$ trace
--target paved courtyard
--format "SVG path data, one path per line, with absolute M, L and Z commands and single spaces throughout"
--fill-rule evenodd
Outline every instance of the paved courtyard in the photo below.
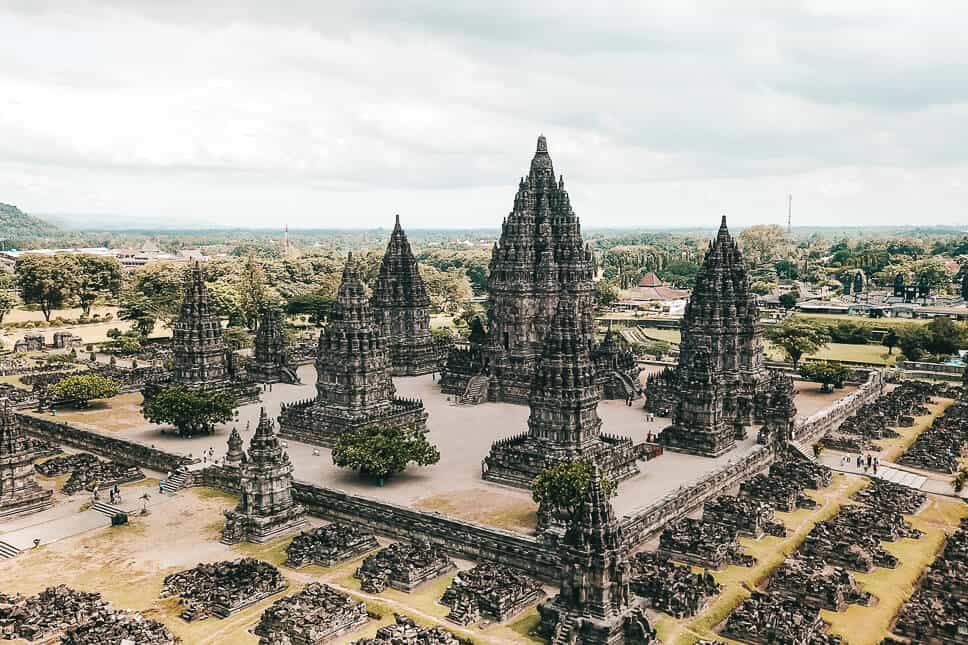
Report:
M 528 491 L 488 483 L 481 479 L 481 463 L 494 440 L 527 430 L 528 407 L 495 402 L 476 406 L 460 406 L 450 402 L 430 376 L 395 378 L 398 395 L 422 398 L 429 413 L 429 440 L 440 448 L 441 462 L 429 468 L 410 468 L 381 488 L 351 471 L 334 467 L 329 450 L 290 440 L 288 446 L 297 479 L 389 501 L 483 520 L 477 514 L 482 499 L 497 500 L 511 513 L 531 513 L 535 508 Z M 237 426 L 247 444 L 253 434 L 261 405 L 275 419 L 282 403 L 314 396 L 315 369 L 310 365 L 299 368 L 302 385 L 275 384 L 260 402 L 240 407 L 237 421 L 218 427 L 215 435 L 183 439 L 135 416 L 124 430 L 111 423 L 111 431 L 104 431 L 103 424 L 114 416 L 110 408 L 70 417 L 73 423 L 176 453 L 197 457 L 212 447 L 218 460 L 224 455 L 226 439 L 233 425 Z M 614 506 L 619 514 L 627 514 L 749 452 L 754 444 L 753 436 L 719 459 L 711 459 L 668 452 L 650 462 L 640 462 L 641 473 L 621 484 Z M 630 408 L 621 401 L 603 401 L 598 408 L 605 432 L 630 436 L 636 441 L 644 441 L 648 432 L 657 433 L 670 422 L 664 417 L 648 423 L 639 403 Z M 808 414 L 819 406 L 820 398 L 809 395 Z M 520 529 L 520 522 L 512 522 L 505 528 Z M 846 395 L 847 389 L 832 396 Z M 829 404 L 833 396 L 821 400 Z

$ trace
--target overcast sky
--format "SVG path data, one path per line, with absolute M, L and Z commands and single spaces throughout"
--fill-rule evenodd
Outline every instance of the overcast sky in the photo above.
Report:
M 968 13 L 963 2 L 916 2 L 688 3 L 516 2 L 442 0 L 373 2 L 202 0 L 54 2 L 0 2 L 0 199 L 33 213 L 93 213 L 177 223 L 271 227 L 391 226 L 396 211 L 408 227 L 497 226 L 511 208 L 518 177 L 526 172 L 539 132 L 547 136 L 552 157 L 585 227 L 715 225 L 723 212 L 736 224 L 785 223 L 788 192 L 793 194 L 794 225 L 968 224 Z

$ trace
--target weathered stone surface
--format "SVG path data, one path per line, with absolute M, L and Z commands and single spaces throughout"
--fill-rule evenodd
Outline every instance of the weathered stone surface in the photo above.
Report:
M 397 215 L 394 227 L 382 261 L 371 299 L 371 306 L 377 321 L 383 328 L 389 350 L 392 375 L 414 375 L 427 374 L 439 370 L 447 348 L 439 345 L 431 334 L 429 313 L 430 299 L 408 240 Z
M 251 558 L 200 564 L 194 568 L 165 576 L 161 598 L 178 596 L 184 608 L 181 617 L 187 621 L 204 619 L 211 615 L 223 618 L 286 589 L 289 585 L 277 568 L 265 562 Z
M 147 619 L 140 614 L 133 612 L 102 609 L 93 615 L 86 623 L 68 630 L 61 641 L 61 645 L 108 645 L 128 643 L 138 645 L 172 645 L 183 642 L 173 635 L 165 625 L 155 620 Z
M 463 645 L 470 642 L 459 639 L 452 633 L 442 628 L 436 627 L 420 627 L 411 617 L 395 614 L 395 623 L 380 628 L 375 638 L 354 641 L 353 645 Z
M 645 614 L 641 603 L 631 593 L 631 567 L 620 524 L 615 517 L 613 509 L 601 487 L 601 472 L 595 467 L 588 493 L 572 520 L 562 544 L 561 554 L 562 566 L 560 593 L 551 600 L 539 605 L 540 622 L 536 631 L 555 645 L 650 645 L 657 642 L 656 633 Z
M 505 622 L 522 611 L 545 595 L 540 583 L 536 580 L 511 568 L 484 562 L 467 571 L 463 571 L 457 574 L 441 598 L 440 603 L 451 608 L 447 619 L 462 625 L 466 625 L 484 620 L 496 622 Z
M 925 494 L 905 486 L 880 479 L 871 479 L 867 488 L 861 490 L 854 495 L 854 499 L 876 508 L 893 510 L 905 514 L 916 514 L 928 499 Z
M 703 513 L 703 521 L 726 526 L 744 537 L 760 538 L 764 533 L 775 536 L 781 537 L 785 536 L 786 531 L 783 525 L 775 521 L 774 509 L 766 503 L 749 499 L 726 495 L 722 495 L 705 503 Z
M 422 402 L 414 399 L 397 399 L 391 377 L 390 358 L 383 327 L 374 320 L 358 266 L 350 254 L 345 267 L 330 321 L 320 334 L 316 362 L 317 378 L 315 399 L 283 405 L 279 419 L 281 436 L 313 444 L 333 447 L 342 434 L 372 425 L 402 428 L 416 432 L 425 432 L 427 415 Z
M 234 509 L 225 511 L 226 525 L 222 535 L 222 542 L 230 544 L 242 541 L 262 543 L 289 533 L 300 531 L 305 525 L 304 509 L 292 499 L 292 479 L 293 465 L 274 432 L 274 423 L 261 408 L 259 422 L 250 443 L 248 453 L 243 453 L 239 465 L 241 495 L 239 505 Z
M 12 640 L 21 639 L 31 642 L 48 642 L 72 628 L 86 623 L 99 613 L 105 610 L 108 606 L 99 593 L 92 593 L 76 591 L 63 585 L 49 587 L 35 596 L 8 596 L 0 594 L 0 633 L 4 639 Z
M 717 237 L 710 245 L 696 279 L 696 284 L 680 325 L 682 338 L 678 366 L 672 379 L 677 395 L 672 425 L 660 434 L 661 441 L 670 449 L 707 456 L 718 456 L 733 448 L 737 437 L 745 437 L 748 425 L 763 416 L 768 375 L 763 360 L 762 329 L 755 295 L 749 290 L 749 276 L 739 248 L 729 233 L 724 215 Z
M 758 592 L 754 590 L 751 596 L 730 614 L 723 630 L 723 635 L 735 640 L 762 645 L 777 643 L 788 645 L 822 645 L 840 642 L 839 638 L 827 634 L 825 625 L 817 609 L 801 605 L 797 600 L 782 595 Z
M 326 567 L 330 567 L 340 562 L 351 559 L 379 546 L 373 534 L 355 525 L 347 523 L 334 523 L 308 531 L 304 531 L 295 537 L 286 549 L 287 554 L 286 565 L 298 568 L 310 564 Z
M 221 324 L 217 314 L 211 303 L 199 264 L 195 262 L 192 266 L 186 279 L 185 292 L 178 320 L 174 324 L 172 335 L 173 365 L 171 379 L 173 383 L 196 389 L 219 389 L 228 387 L 230 378 L 226 362 L 226 348 L 223 340 Z
M 495 442 L 485 460 L 486 468 L 484 478 L 490 481 L 527 488 L 544 469 L 561 463 L 595 460 L 610 480 L 619 481 L 638 472 L 636 461 L 642 452 L 630 439 L 603 435 L 597 410 L 600 392 L 591 358 L 591 348 L 587 326 L 591 322 L 584 318 L 576 301 L 564 296 L 558 299 L 556 316 L 545 337 L 544 348 L 530 388 L 530 413 L 527 433 Z
M 743 553 L 738 538 L 736 527 L 692 518 L 683 518 L 668 525 L 661 533 L 658 553 L 665 558 L 718 570 L 728 564 L 736 564 L 742 566 L 754 566 L 755 559 Z
M 661 611 L 678 619 L 693 616 L 699 613 L 709 600 L 719 594 L 721 587 L 709 572 L 693 573 L 691 567 L 676 564 L 667 558 L 655 552 L 641 552 L 633 557 L 631 565 L 632 569 L 630 587 L 633 593 L 646 599 L 650 607 L 657 611 Z
M 369 621 L 365 603 L 324 584 L 311 583 L 298 593 L 278 600 L 264 611 L 258 624 L 253 631 L 260 638 L 259 645 L 275 645 L 284 636 L 293 645 L 320 645 L 359 628 Z
M 93 492 L 95 484 L 100 490 L 122 484 L 142 480 L 145 476 L 142 470 L 131 464 L 102 460 L 94 455 L 86 453 L 75 454 L 54 457 L 34 466 L 39 473 L 47 477 L 54 477 L 70 473 L 70 476 L 62 488 L 69 496 L 81 491 Z
M 958 401 L 946 409 L 942 416 L 934 419 L 932 426 L 922 433 L 899 460 L 899 464 L 953 475 L 959 470 L 961 457 L 965 455 L 968 444 L 968 402 Z
M 794 599 L 801 604 L 812 609 L 825 609 L 836 612 L 842 611 L 849 604 L 867 605 L 871 600 L 871 595 L 861 590 L 854 578 L 846 569 L 828 566 L 821 559 L 798 556 L 787 559 L 781 567 L 772 575 L 767 588 L 769 592 Z
M 26 436 L 8 400 L 4 399 L 0 402 L 0 517 L 28 514 L 44 510 L 52 506 L 52 491 L 42 488 L 36 481 L 34 475 L 33 461 L 38 455 L 40 446 Z
M 361 582 L 361 588 L 368 593 L 381 593 L 387 586 L 402 591 L 411 592 L 422 583 L 454 570 L 456 566 L 439 547 L 424 540 L 415 540 L 411 542 L 400 542 L 392 544 L 365 559 L 355 575 Z
M 259 322 L 255 337 L 253 356 L 246 366 L 246 370 L 250 379 L 263 383 L 298 383 L 299 379 L 295 371 L 295 366 L 290 362 L 288 343 L 282 309 L 267 307 L 263 307 L 260 311 Z

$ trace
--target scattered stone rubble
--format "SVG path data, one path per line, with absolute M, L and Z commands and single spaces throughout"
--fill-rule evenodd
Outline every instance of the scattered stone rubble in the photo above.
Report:
M 72 495 L 83 490 L 93 492 L 95 484 L 101 489 L 144 479 L 144 473 L 136 466 L 113 461 L 104 461 L 89 453 L 79 453 L 70 455 L 58 456 L 33 466 L 42 476 L 55 477 L 70 473 L 70 477 L 64 485 L 63 489 L 66 494 Z
M 829 567 L 821 559 L 799 556 L 787 559 L 784 563 L 771 577 L 767 589 L 771 593 L 793 598 L 805 606 L 815 609 L 825 609 L 836 612 L 842 611 L 849 604 L 867 605 L 871 599 L 871 595 L 861 590 L 851 574 L 845 568 Z
M 361 582 L 362 590 L 369 593 L 379 593 L 385 590 L 387 586 L 406 592 L 411 592 L 422 583 L 444 574 L 456 568 L 455 564 L 447 557 L 439 547 L 423 540 L 415 540 L 409 543 L 405 542 L 394 543 L 365 559 L 355 575 Z
M 225 617 L 287 588 L 288 584 L 277 568 L 265 562 L 251 558 L 200 564 L 194 568 L 166 576 L 161 594 L 162 598 L 178 595 L 185 608 L 181 616 L 186 621 L 204 619 L 213 614 L 221 618 Z
M 661 557 L 718 570 L 728 564 L 736 564 L 742 566 L 754 566 L 755 559 L 743 553 L 740 547 L 737 530 L 729 526 L 692 518 L 683 518 L 669 524 L 661 533 L 658 552 Z
M 854 500 L 865 503 L 873 507 L 883 509 L 892 509 L 904 514 L 916 514 L 924 504 L 927 498 L 925 494 L 902 485 L 880 479 L 872 479 L 868 487 L 860 491 L 853 496 Z
M 826 628 L 818 609 L 803 605 L 796 599 L 787 596 L 753 591 L 752 595 L 730 614 L 722 633 L 729 638 L 755 644 L 821 645 L 839 643 L 841 639 L 826 634 Z
M 68 630 L 61 642 L 61 645 L 108 645 L 129 643 L 139 645 L 173 645 L 182 641 L 174 636 L 164 624 L 144 617 L 138 613 L 105 609 L 92 616 L 88 622 Z
M 776 522 L 774 510 L 767 504 L 749 499 L 726 495 L 722 495 L 704 503 L 703 520 L 730 527 L 740 535 L 755 538 L 761 537 L 764 533 L 779 537 L 786 536 L 786 530 L 782 523 Z
M 449 607 L 451 611 L 447 617 L 451 621 L 463 625 L 479 622 L 483 619 L 495 622 L 502 622 L 506 621 L 546 595 L 538 581 L 511 568 L 487 562 L 483 562 L 470 570 L 461 572 L 457 574 L 441 598 L 440 603 Z
M 807 536 L 800 549 L 803 555 L 820 559 L 831 565 L 862 572 L 870 572 L 874 567 L 896 568 L 898 564 L 897 558 L 882 547 L 877 538 L 855 525 L 836 518 L 817 524 Z
M 838 429 L 829 433 L 822 441 L 826 447 L 849 452 L 877 451 L 881 449 L 874 441 L 878 439 L 893 438 L 900 435 L 892 428 L 913 426 L 915 417 L 929 414 L 927 404 L 931 402 L 931 396 L 945 395 L 948 386 L 919 381 L 905 381 L 892 390 L 882 395 L 875 401 L 862 406 L 851 416 L 844 420 Z
M 920 587 L 901 609 L 893 630 L 896 634 L 909 638 L 913 642 L 935 642 L 963 645 L 968 643 L 968 586 L 965 582 L 968 578 L 968 519 L 963 519 L 959 529 L 947 539 L 945 546 L 922 578 Z
M 380 628 L 374 638 L 354 641 L 353 645 L 459 645 L 470 642 L 458 638 L 450 632 L 438 627 L 423 628 L 416 624 L 414 620 L 406 616 L 395 614 L 395 623 Z
M 287 556 L 286 565 L 297 568 L 311 564 L 329 568 L 339 562 L 345 561 L 378 547 L 378 542 L 372 534 L 355 525 L 347 523 L 335 523 L 299 533 L 287 547 Z
M 324 584 L 311 583 L 298 593 L 276 601 L 264 611 L 254 633 L 260 637 L 259 645 L 274 645 L 280 641 L 300 645 L 319 645 L 362 627 L 369 620 L 365 604 Z
M 776 474 L 771 470 L 770 474 L 758 474 L 740 484 L 739 496 L 746 499 L 766 503 L 777 511 L 791 512 L 799 508 L 813 509 L 817 506 L 815 501 L 803 494 L 803 487 L 797 482 L 783 475 Z
M 678 619 L 693 616 L 700 612 L 708 600 L 719 594 L 721 587 L 708 572 L 694 573 L 691 567 L 676 564 L 655 552 L 641 552 L 634 556 L 631 563 L 632 571 L 630 584 L 632 592 L 646 599 L 652 608 L 670 615 Z
M 950 474 L 957 473 L 959 466 L 959 458 L 963 456 L 968 445 L 968 403 L 959 401 L 948 408 L 942 416 L 934 419 L 933 424 L 920 435 L 898 462 L 903 465 Z
M 99 593 L 76 591 L 63 585 L 48 588 L 34 596 L 10 596 L 0 593 L 0 635 L 7 640 L 21 639 L 32 642 L 47 642 L 62 634 L 67 630 L 86 623 L 96 615 L 106 610 L 108 606 Z

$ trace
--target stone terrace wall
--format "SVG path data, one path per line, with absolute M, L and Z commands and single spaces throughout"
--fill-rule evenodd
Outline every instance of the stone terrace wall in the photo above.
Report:
M 853 414 L 862 406 L 875 400 L 882 395 L 885 384 L 884 372 L 877 370 L 869 372 L 867 380 L 855 391 L 836 402 L 831 406 L 820 410 L 810 417 L 804 420 L 798 419 L 793 430 L 793 437 L 795 441 L 802 443 L 811 443 L 827 432 L 839 426 L 845 419 Z
M 63 422 L 50 420 L 21 413 L 17 413 L 22 427 L 27 434 L 37 438 L 70 446 L 77 449 L 93 452 L 123 463 L 132 463 L 155 471 L 166 472 L 175 470 L 178 466 L 191 464 L 197 461 L 186 457 L 175 455 L 140 444 L 82 429 Z
M 733 462 L 693 483 L 682 487 L 666 495 L 653 504 L 635 511 L 622 519 L 625 542 L 633 549 L 648 540 L 651 535 L 660 530 L 668 523 L 687 515 L 707 500 L 724 492 L 761 471 L 773 462 L 775 455 L 771 449 L 763 446 L 756 446 L 752 452 L 737 462 Z

